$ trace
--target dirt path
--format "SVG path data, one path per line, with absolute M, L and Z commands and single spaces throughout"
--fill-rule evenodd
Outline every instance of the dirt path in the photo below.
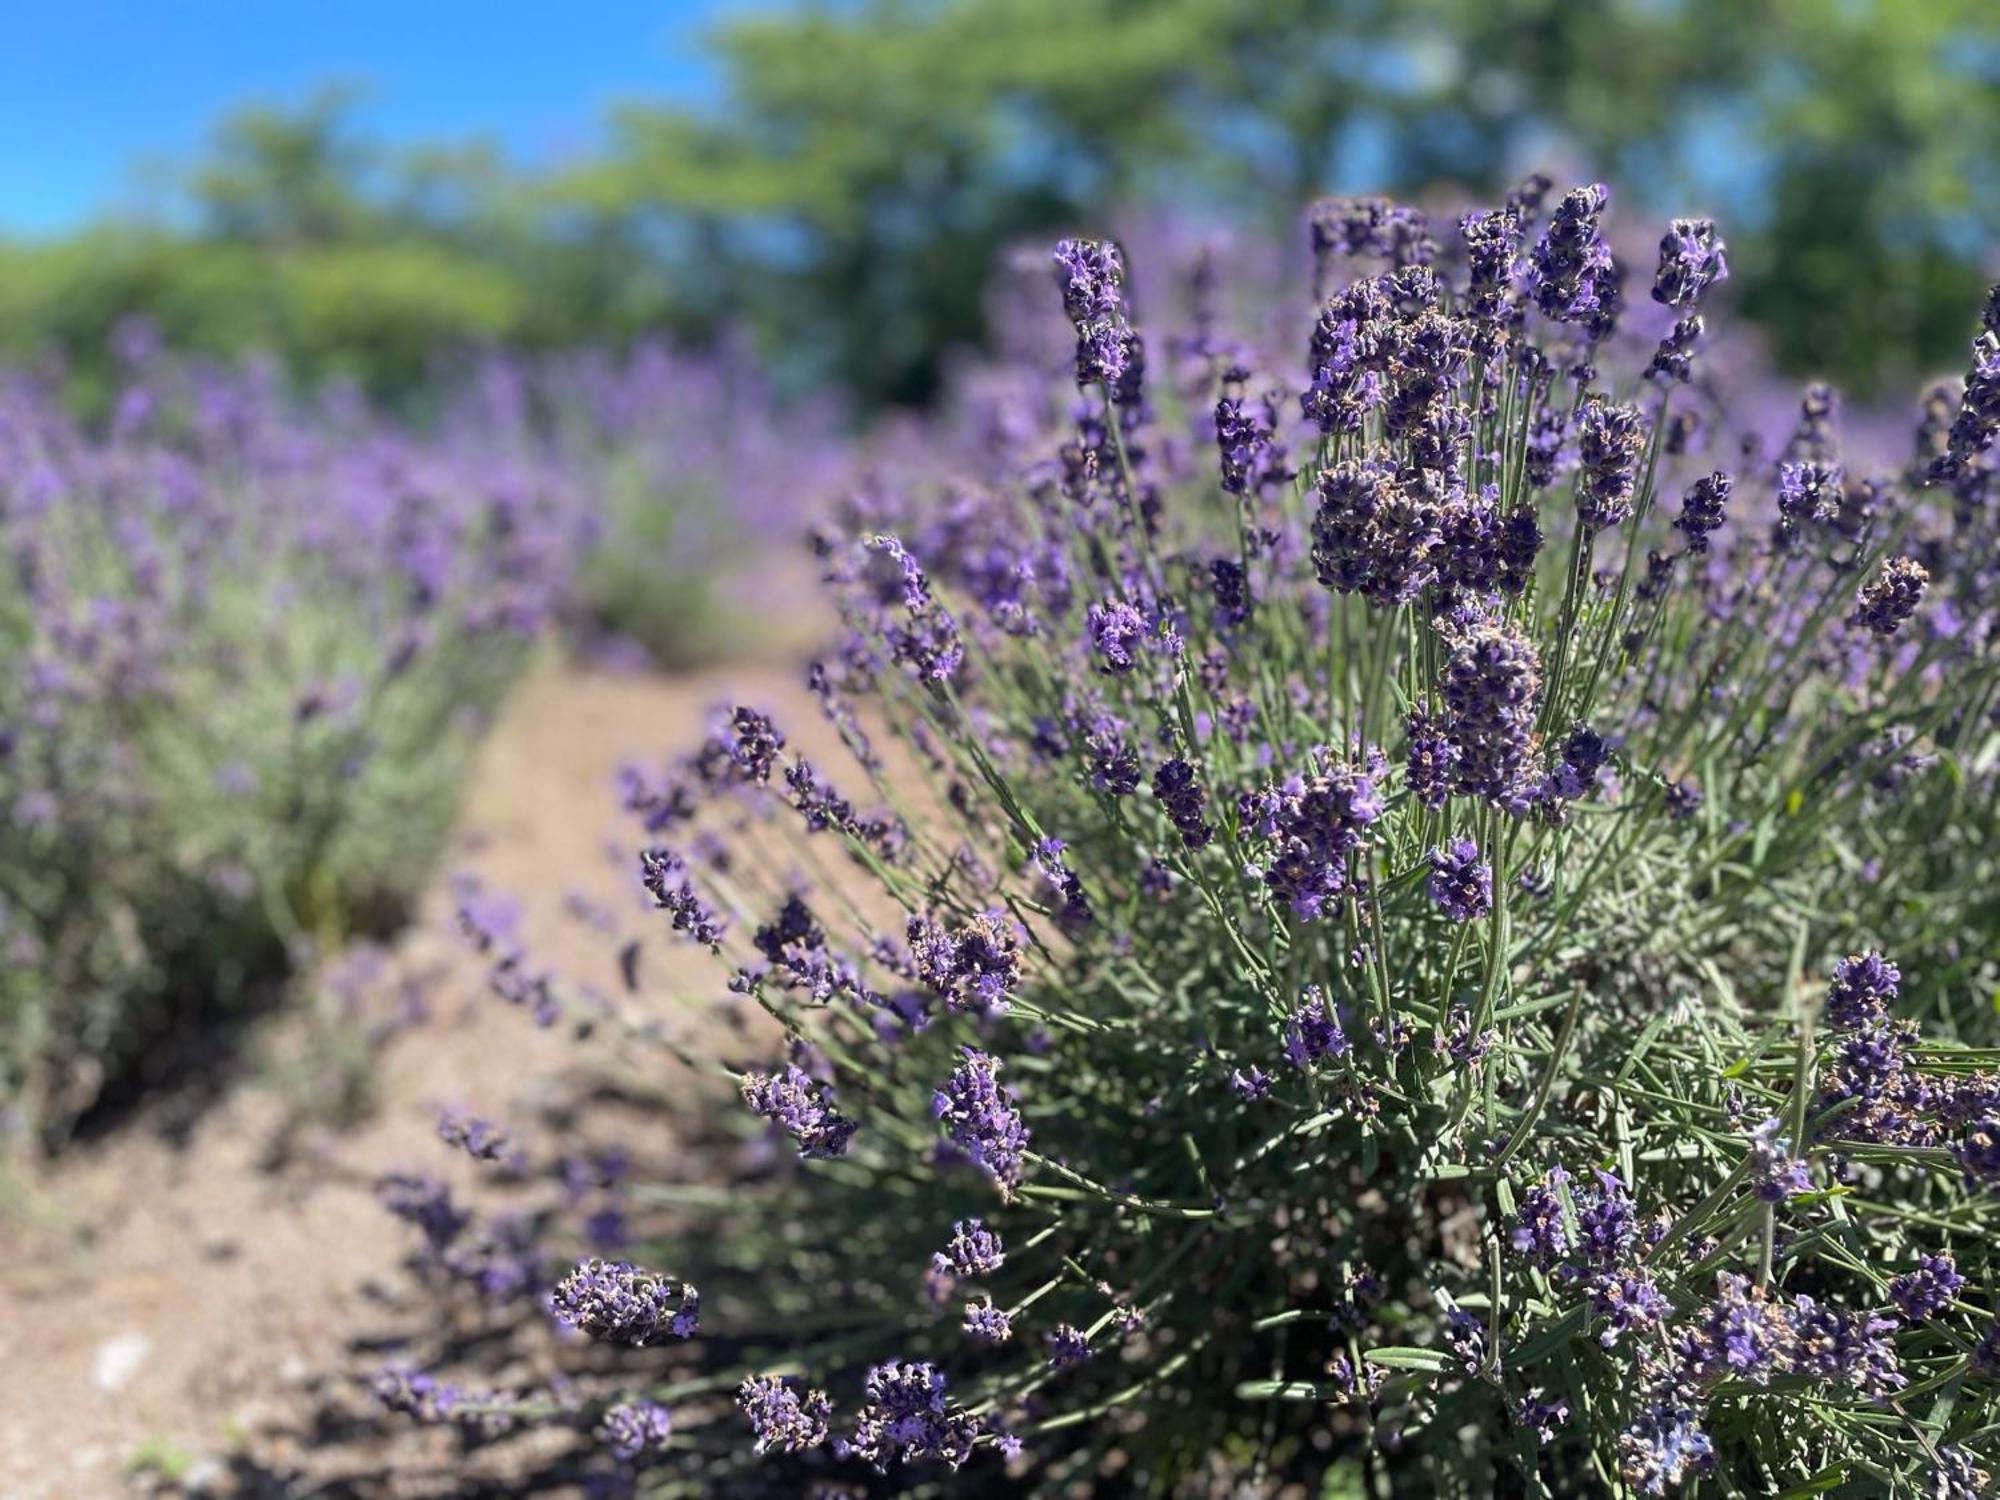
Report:
M 442 882 L 390 961 L 400 968 L 441 967 L 431 1019 L 390 1041 L 373 1068 L 378 1107 L 352 1130 L 307 1132 L 276 1168 L 271 1159 L 297 1078 L 282 1069 L 237 1083 L 183 1131 L 166 1131 L 162 1107 L 71 1153 L 0 1222 L 0 1496 L 7 1500 L 110 1500 L 172 1473 L 192 1491 L 244 1492 L 217 1454 L 256 1458 L 245 1467 L 282 1473 L 297 1454 L 260 1452 L 270 1433 L 295 1428 L 347 1348 L 382 1324 L 410 1238 L 373 1202 L 371 1182 L 384 1168 L 413 1163 L 436 1169 L 435 1107 L 449 1101 L 501 1119 L 532 1113 L 569 1060 L 569 1044 L 485 995 L 481 967 L 448 936 L 452 901 Z M 789 671 L 737 668 L 671 680 L 547 668 L 517 694 L 480 760 L 452 867 L 473 870 L 497 889 L 537 892 L 552 907 L 572 888 L 603 901 L 631 899 L 604 846 L 616 823 L 610 781 L 618 763 L 687 746 L 715 703 L 735 697 L 779 707 L 793 724 L 818 717 Z M 367 1487 L 324 1477 L 265 1489 L 277 1494 L 420 1493 L 394 1480 Z M 535 942 L 582 944 L 587 934 L 536 905 L 526 912 Z M 273 1046 L 311 1053 L 294 1017 L 273 1022 Z

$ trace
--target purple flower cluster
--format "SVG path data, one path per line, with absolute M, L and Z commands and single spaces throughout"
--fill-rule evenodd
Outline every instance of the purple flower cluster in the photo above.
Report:
M 1915 1269 L 1894 1278 L 1889 1285 L 1889 1297 L 1903 1317 L 1913 1323 L 1934 1317 L 1949 1308 L 1966 1279 L 1957 1272 L 1954 1259 L 1947 1251 L 1937 1254 L 1919 1253 Z
M 1286 1019 L 1284 1030 L 1284 1052 L 1287 1059 L 1295 1068 L 1306 1068 L 1324 1059 L 1343 1057 L 1352 1049 L 1336 1012 L 1319 986 L 1309 986 L 1299 1004 Z
M 1068 238 L 1056 245 L 1053 258 L 1064 307 L 1077 332 L 1075 370 L 1078 386 L 1102 385 L 1109 390 L 1118 387 L 1128 374 L 1136 336 L 1130 324 L 1123 289 L 1125 271 L 1119 248 L 1111 242 Z
M 665 1407 L 649 1401 L 633 1400 L 617 1403 L 605 1411 L 595 1430 L 596 1439 L 620 1462 L 631 1463 L 666 1448 L 671 1436 L 671 1415 Z
M 1471 839 L 1459 839 L 1448 848 L 1434 848 L 1425 857 L 1430 870 L 1425 882 L 1428 895 L 1453 923 L 1465 923 L 1484 917 L 1492 909 L 1492 867 L 1480 855 L 1478 847 Z
M 692 1338 L 698 1329 L 699 1294 L 691 1284 L 678 1283 L 623 1262 L 608 1262 L 594 1258 L 580 1263 L 555 1285 L 549 1306 L 556 1319 L 602 1342 L 639 1347 L 669 1339 Z
M 801 1392 L 790 1380 L 774 1374 L 747 1378 L 737 1392 L 736 1403 L 752 1426 L 756 1453 L 797 1453 L 818 1447 L 828 1440 L 831 1409 L 828 1397 L 818 1389 Z
M 1083 1331 L 1066 1322 L 1043 1334 L 1043 1341 L 1049 1368 L 1056 1371 L 1072 1368 L 1088 1361 L 1091 1356 L 1089 1341 Z
M 1155 773 L 1152 784 L 1154 792 L 1180 836 L 1183 847 L 1190 851 L 1197 851 L 1205 847 L 1213 837 L 1213 828 L 1203 817 L 1205 798 L 1192 765 L 1179 757 L 1163 762 Z
M 1716 471 L 1695 481 L 1685 493 L 1680 514 L 1673 525 L 1685 535 L 1688 551 L 1697 555 L 1709 552 L 1711 535 L 1723 525 L 1733 486 L 1731 476 L 1721 471 Z
M 955 1471 L 970 1458 L 979 1427 L 974 1419 L 951 1408 L 945 1376 L 930 1363 L 893 1361 L 873 1367 L 866 1376 L 864 1405 L 843 1448 L 866 1461 L 881 1473 L 899 1463 L 934 1458 Z
M 1605 336 L 1618 311 L 1620 302 L 1619 274 L 1611 251 L 1598 224 L 1610 193 L 1601 183 L 1571 190 L 1558 204 L 1531 256 L 1531 284 L 1534 301 L 1545 316 L 1563 322 L 1582 325 L 1593 340 Z
M 1712 220 L 1701 218 L 1679 218 L 1672 220 L 1659 246 L 1659 264 L 1651 294 L 1654 300 L 1677 309 L 1692 309 L 1710 286 L 1727 278 L 1725 247 Z
M 1021 1179 L 1030 1133 L 1017 1107 L 1015 1091 L 997 1082 L 998 1061 L 969 1045 L 963 1049 L 963 1059 L 933 1096 L 932 1112 L 951 1140 L 999 1185 L 1003 1198 L 1010 1198 Z
M 1007 1313 L 995 1305 L 989 1297 L 977 1302 L 969 1302 L 965 1305 L 962 1329 L 969 1336 L 982 1342 L 995 1345 L 1005 1343 L 1013 1337 L 1011 1319 Z
M 1752 1129 L 1746 1163 L 1750 1181 L 1757 1196 L 1764 1201 L 1775 1204 L 1811 1191 L 1811 1181 L 1806 1161 L 1790 1154 L 1788 1142 L 1780 1135 L 1782 1124 L 1776 1117 L 1770 1117 Z
M 779 1075 L 745 1074 L 740 1085 L 743 1098 L 752 1111 L 773 1123 L 793 1139 L 801 1159 L 827 1159 L 845 1156 L 857 1125 L 835 1108 L 832 1088 L 791 1063 Z
M 1336 256 L 1373 256 L 1398 267 L 1427 264 L 1438 251 L 1422 212 L 1379 196 L 1324 199 L 1312 205 L 1307 215 L 1312 247 L 1317 263 Z
M 437 1123 L 438 1137 L 448 1145 L 464 1151 L 476 1160 L 499 1162 L 512 1158 L 511 1139 L 505 1130 L 492 1122 L 470 1115 L 460 1109 L 448 1107 L 440 1112 Z
M 933 1268 L 938 1275 L 965 1278 L 986 1276 L 999 1269 L 1005 1258 L 1004 1248 L 999 1235 L 986 1227 L 981 1219 L 973 1218 L 955 1222 L 952 1236 L 944 1250 L 932 1255 Z
M 423 1425 L 452 1424 L 490 1438 L 506 1433 L 514 1424 L 513 1403 L 491 1392 L 470 1392 L 405 1364 L 393 1363 L 382 1368 L 370 1381 L 370 1392 L 385 1409 L 411 1417 Z
M 1871 951 L 1844 957 L 1836 963 L 1826 999 L 1827 1020 L 1835 1027 L 1850 1030 L 1866 1026 L 1885 1017 L 1897 998 L 1901 977 L 1899 969 L 1879 952 Z
M 1412 728 L 1410 782 L 1420 797 L 1436 784 L 1433 769 L 1440 757 L 1449 756 L 1451 790 L 1488 801 L 1508 812 L 1523 812 L 1533 800 L 1534 719 L 1540 705 L 1541 681 L 1537 653 L 1523 635 L 1503 624 L 1476 624 L 1453 641 L 1437 684 L 1445 715 L 1436 730 L 1427 716 Z M 1433 737 L 1440 732 L 1446 749 L 1441 751 Z
M 1876 637 L 1890 637 L 1916 613 L 1930 580 L 1930 574 L 1922 564 L 1909 557 L 1894 557 L 1884 561 L 1876 578 L 1862 587 L 1857 596 L 1856 621 Z
M 1647 429 L 1638 408 L 1593 396 L 1584 400 L 1578 415 L 1578 448 L 1580 471 L 1577 492 L 1579 522 L 1590 532 L 1616 527 L 1631 516 L 1639 464 L 1645 448 Z
M 655 847 L 642 851 L 639 857 L 641 884 L 653 898 L 657 908 L 670 912 L 673 930 L 687 934 L 688 940 L 718 952 L 727 929 L 724 920 L 700 898 L 688 873 L 687 863 L 681 855 L 667 848 Z
M 956 927 L 946 928 L 926 916 L 914 915 L 907 919 L 906 938 L 915 974 L 953 1010 L 987 1013 L 1004 1010 L 1022 975 L 1021 955 L 1022 935 L 1018 925 L 1003 911 L 996 910 L 973 914 Z
M 1334 759 L 1329 751 L 1315 752 L 1313 775 L 1288 779 L 1281 786 L 1243 795 L 1239 803 L 1239 822 L 1248 832 L 1272 846 L 1260 872 L 1267 887 L 1297 917 L 1308 920 L 1337 918 L 1348 893 L 1357 887 L 1350 861 L 1363 846 L 1368 828 L 1382 816 L 1386 803 L 1380 788 L 1385 768 L 1378 751 L 1369 751 L 1358 764 Z

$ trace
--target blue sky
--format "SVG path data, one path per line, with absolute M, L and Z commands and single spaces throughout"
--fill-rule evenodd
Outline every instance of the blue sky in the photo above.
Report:
M 13 0 L 0 27 L 0 234 L 33 235 L 63 231 L 107 210 L 146 202 L 144 162 L 188 158 L 220 113 L 241 102 L 297 99 L 318 82 L 338 78 L 368 86 L 358 119 L 389 140 L 487 136 L 527 163 L 555 161 L 592 143 L 606 104 L 625 97 L 700 96 L 712 81 L 694 45 L 702 23 L 727 11 L 730 0 L 542 0 Z

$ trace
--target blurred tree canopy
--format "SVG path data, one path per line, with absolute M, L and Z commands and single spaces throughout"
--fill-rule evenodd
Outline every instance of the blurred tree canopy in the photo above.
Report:
M 467 344 L 556 345 L 662 327 L 693 336 L 746 323 L 795 381 L 841 381 L 860 403 L 925 399 L 943 350 L 981 334 L 981 293 L 997 248 L 1025 234 L 1102 225 L 1113 208 L 1167 201 L 1289 232 L 1304 201 L 1324 191 L 1419 191 L 1444 182 L 1488 193 L 1547 154 L 1587 163 L 1619 187 L 1626 214 L 1713 211 L 1726 222 L 1740 299 L 1790 368 L 1830 374 L 1857 388 L 1956 363 L 1993 260 L 2000 208 L 2000 7 L 1991 0 L 960 0 L 864 0 L 782 9 L 723 22 L 709 38 L 722 84 L 712 107 L 631 104 L 614 112 L 602 150 L 553 172 L 525 175 L 480 146 L 391 151 L 354 133 L 350 93 L 332 88 L 292 110 L 249 109 L 225 122 L 181 185 L 187 211 L 166 226 L 107 225 L 61 243 L 0 249 L 0 349 L 56 346 L 84 371 L 120 315 L 143 310 L 176 342 L 218 351 L 268 346 L 309 377 L 343 370 L 388 393 L 413 389 L 440 351 Z

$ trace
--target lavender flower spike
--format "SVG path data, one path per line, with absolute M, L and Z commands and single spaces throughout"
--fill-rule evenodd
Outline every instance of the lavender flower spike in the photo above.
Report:
M 601 1342 L 641 1347 L 671 1338 L 690 1339 L 698 1329 L 699 1296 L 695 1288 L 637 1268 L 628 1263 L 593 1259 L 583 1262 L 562 1279 L 551 1294 L 550 1309 L 556 1317 Z
M 1003 1199 L 1010 1198 L 1023 1173 L 1023 1156 L 1031 1136 L 1019 1112 L 1013 1090 L 997 1083 L 998 1061 L 970 1045 L 963 1049 L 963 1060 L 933 1097 L 932 1112 L 953 1142 L 967 1152 L 999 1185 Z

